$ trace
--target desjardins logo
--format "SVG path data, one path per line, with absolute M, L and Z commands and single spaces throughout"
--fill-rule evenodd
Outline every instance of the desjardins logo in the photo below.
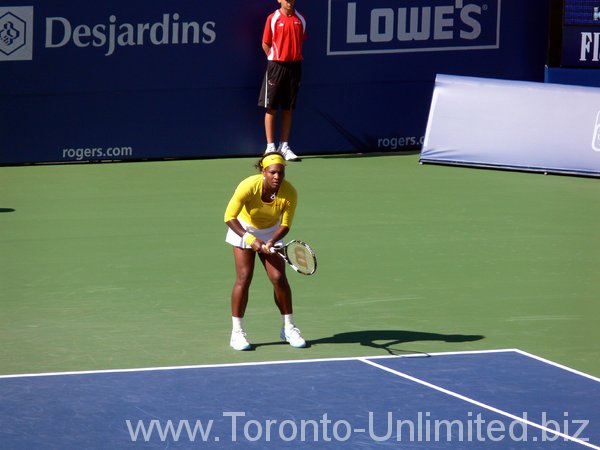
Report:
M 33 6 L 26 6 L 22 7 L 0 7 L 0 61 L 31 60 L 33 55 Z

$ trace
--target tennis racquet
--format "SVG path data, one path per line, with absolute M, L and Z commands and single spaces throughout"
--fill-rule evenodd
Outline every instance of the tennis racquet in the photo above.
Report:
M 286 244 L 287 245 L 271 247 L 271 252 L 278 254 L 292 269 L 301 274 L 306 275 L 310 275 L 314 274 L 317 268 L 317 259 L 314 251 L 307 243 L 297 240 L 293 240 Z

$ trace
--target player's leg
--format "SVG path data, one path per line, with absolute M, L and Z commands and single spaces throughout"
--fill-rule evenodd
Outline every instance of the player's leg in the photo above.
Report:
M 282 71 L 280 66 L 272 61 L 268 61 L 267 67 L 261 88 L 258 105 L 266 109 L 264 120 L 265 131 L 265 135 L 267 143 L 266 153 L 278 150 L 275 145 L 276 139 L 276 115 L 279 108 L 278 99 L 279 80 L 281 76 Z
M 273 285 L 275 302 L 282 315 L 288 314 L 292 314 L 293 310 L 292 305 L 292 295 L 291 288 L 288 281 L 285 270 L 285 262 L 278 255 L 269 255 L 259 254 L 261 260 L 266 270 L 269 279 Z
M 291 109 L 285 109 L 281 111 L 281 124 L 280 139 L 281 141 L 278 150 L 284 157 L 288 161 L 298 160 L 298 156 L 294 153 L 289 145 L 289 140 L 292 126 L 293 110 Z
M 289 109 L 290 110 L 281 110 L 281 127 L 280 138 L 281 142 L 289 142 L 291 131 L 292 126 L 293 110 Z
M 261 253 L 260 258 L 267 272 L 269 278 L 273 285 L 274 291 L 274 300 L 282 316 L 283 324 L 280 335 L 281 339 L 287 341 L 292 346 L 298 348 L 306 347 L 306 342 L 302 337 L 300 331 L 295 325 L 293 319 L 292 292 L 285 271 L 285 263 L 281 258 L 276 255 L 262 255 Z
M 237 247 L 233 247 L 235 263 L 236 277 L 232 291 L 231 302 L 232 316 L 243 318 L 245 313 L 246 308 L 248 301 L 248 294 L 253 275 L 254 269 L 255 251 L 248 249 L 244 249 Z
M 293 112 L 295 108 L 301 79 L 301 63 L 297 62 L 286 66 L 285 70 L 285 74 L 281 81 L 280 91 L 279 92 L 282 112 L 281 117 L 280 145 L 279 150 L 286 159 L 290 161 L 297 160 L 298 156 L 293 152 L 289 144 L 292 125 Z
M 253 275 L 255 260 L 255 255 L 254 251 L 237 247 L 233 247 L 236 275 L 231 297 L 232 327 L 232 333 L 230 343 L 231 347 L 237 350 L 246 350 L 250 348 L 243 326 L 243 319 L 248 302 L 249 290 Z
M 264 120 L 266 143 L 267 141 L 267 148 L 265 152 L 276 151 L 275 138 L 276 140 L 276 119 L 277 109 L 267 108 L 265 114 Z

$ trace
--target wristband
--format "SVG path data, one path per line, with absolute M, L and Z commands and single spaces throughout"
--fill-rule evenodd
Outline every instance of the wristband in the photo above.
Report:
M 248 232 L 244 232 L 246 233 L 242 236 L 242 238 L 247 245 L 252 246 L 252 245 L 256 240 L 257 239 L 255 236 Z

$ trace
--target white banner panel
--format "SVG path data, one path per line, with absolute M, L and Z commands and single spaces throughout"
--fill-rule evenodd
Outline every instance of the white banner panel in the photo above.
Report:
M 600 88 L 441 75 L 437 75 L 420 162 L 503 168 L 534 171 L 578 174 L 600 176 Z

